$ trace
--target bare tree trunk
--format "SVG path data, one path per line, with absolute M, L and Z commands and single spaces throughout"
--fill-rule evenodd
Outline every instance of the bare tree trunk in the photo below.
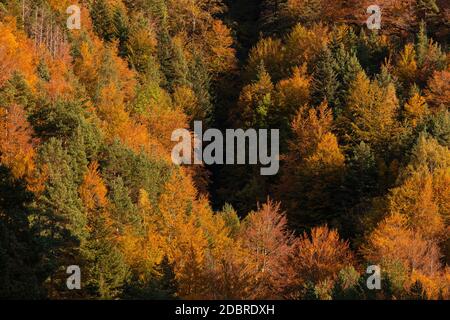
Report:
M 24 31 L 25 29 L 25 0 L 22 0 L 22 20 Z
M 39 45 L 41 45 L 43 40 L 43 36 L 44 20 L 44 9 L 41 9 L 41 21 L 40 30 Z
M 36 8 L 35 15 L 35 20 L 33 24 L 33 32 L 35 47 L 37 47 L 38 35 L 38 11 Z
M 53 24 L 51 24 L 50 27 L 50 39 L 49 44 L 50 42 L 49 48 L 50 53 L 51 51 L 52 56 L 54 56 L 54 52 L 53 49 L 54 45 L 53 34 Z

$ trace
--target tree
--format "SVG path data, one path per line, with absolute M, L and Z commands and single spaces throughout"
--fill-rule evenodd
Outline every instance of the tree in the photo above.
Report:
M 0 58 L 2 62 L 0 66 L 0 87 L 2 87 L 8 79 L 10 79 L 14 72 L 18 72 L 22 74 L 27 84 L 32 87 L 36 84 L 37 78 L 34 72 L 36 65 L 36 61 L 33 53 L 31 41 L 26 36 L 24 33 L 17 30 L 14 18 L 10 17 L 7 17 L 0 22 L 0 42 L 2 46 L 0 50 Z
M 309 0 L 305 1 L 299 0 L 288 0 L 286 9 L 289 10 L 290 16 L 295 20 L 310 24 L 314 22 L 318 22 L 324 14 L 323 5 L 321 0 Z
M 210 73 L 214 75 L 221 73 L 226 73 L 234 70 L 236 66 L 235 55 L 235 51 L 233 48 L 233 39 L 229 28 L 225 26 L 221 20 L 214 20 L 210 29 L 206 34 L 205 43 L 206 41 L 207 46 L 204 50 L 206 54 L 206 64 Z
M 112 1 L 104 0 L 94 0 L 91 6 L 90 11 L 90 16 L 91 16 L 95 32 L 102 38 L 106 41 L 110 41 L 114 39 L 114 9 L 112 5 Z
M 287 295 L 291 298 L 300 298 L 304 295 L 308 285 L 311 284 L 316 287 L 329 281 L 334 282 L 338 275 L 340 270 L 353 264 L 354 260 L 353 256 L 349 248 L 349 243 L 340 239 L 336 230 L 332 230 L 325 226 L 312 228 L 310 235 L 305 232 L 301 237 L 296 240 L 293 249 L 293 254 L 291 259 L 290 268 L 294 269 L 295 276 L 288 289 Z
M 277 186 L 277 193 L 287 211 L 290 225 L 300 230 L 325 222 L 331 222 L 337 214 L 335 207 L 339 198 L 338 191 L 342 182 L 343 172 L 345 167 L 344 156 L 338 144 L 336 136 L 331 133 L 332 117 L 331 111 L 326 104 L 322 103 L 318 109 L 304 107 L 300 108 L 292 123 L 293 138 L 289 142 L 289 149 L 284 158 L 280 182 Z
M 0 108 L 0 162 L 11 170 L 13 176 L 18 179 L 21 178 L 31 178 L 33 172 L 35 168 L 34 160 L 35 156 L 35 147 L 37 143 L 36 139 L 32 137 L 33 132 L 26 118 L 24 110 L 20 107 L 16 105 L 13 105 L 8 108 Z
M 425 238 L 439 241 L 447 238 L 445 234 L 448 223 L 448 215 L 449 209 L 447 203 L 448 197 L 446 193 L 448 188 L 448 173 L 446 172 L 449 162 L 449 153 L 447 147 L 439 145 L 436 140 L 421 135 L 418 140 L 412 151 L 409 164 L 400 177 L 400 185 L 391 191 L 390 202 L 390 207 L 392 212 L 399 212 L 408 217 L 409 226 L 415 230 L 419 230 Z
M 285 54 L 284 58 L 286 67 L 297 67 L 302 66 L 305 62 L 311 70 L 313 62 L 325 48 L 329 40 L 329 32 L 328 28 L 320 24 L 315 24 L 308 28 L 298 23 L 286 36 L 284 40 L 285 46 Z
M 404 111 L 403 113 L 406 120 L 414 127 L 415 127 L 422 122 L 428 113 L 428 109 L 425 98 L 420 95 L 417 91 L 409 100 L 404 106 Z
M 443 218 L 439 211 L 439 207 L 436 202 L 436 197 L 434 194 L 433 180 L 431 174 L 422 171 L 415 174 L 410 178 L 400 187 L 391 190 L 391 194 L 389 204 L 390 212 L 395 213 L 400 213 L 408 218 L 408 225 L 415 230 L 420 231 L 424 238 L 439 239 L 445 230 Z
M 284 61 L 284 53 L 282 49 L 282 42 L 278 39 L 268 38 L 262 39 L 250 50 L 246 69 L 247 79 L 254 79 L 259 73 L 261 68 L 259 67 L 263 64 L 266 69 L 266 71 L 275 82 L 282 78 L 285 73 Z
M 397 74 L 404 87 L 405 90 L 408 90 L 412 84 L 416 83 L 421 87 L 425 86 L 428 80 L 433 74 L 434 71 L 441 71 L 445 69 L 446 65 L 446 55 L 442 51 L 439 44 L 428 38 L 425 24 L 422 22 L 420 26 L 415 44 L 410 43 L 406 44 L 398 62 L 397 63 Z
M 178 292 L 179 296 L 186 298 L 202 297 L 207 289 L 207 284 L 203 281 L 205 272 L 206 249 L 208 246 L 206 235 L 198 225 L 198 217 L 193 213 L 196 191 L 189 176 L 185 176 L 182 172 L 175 172 L 167 183 L 164 190 L 159 198 L 158 207 L 161 216 L 160 227 L 164 241 L 163 245 L 166 251 L 169 262 L 174 264 L 175 277 L 178 283 Z
M 450 77 L 450 73 L 447 69 L 443 71 L 435 71 L 432 78 L 429 81 L 428 86 L 425 92 L 426 93 L 425 97 L 426 97 L 427 102 L 433 110 L 438 110 L 442 105 L 448 109 L 449 105 L 448 103 L 450 95 L 450 87 L 449 83 Z
M 413 271 L 411 278 L 408 284 L 408 295 L 410 299 L 430 299 L 428 300 L 448 299 L 449 293 L 448 267 L 441 272 L 430 275 L 426 275 L 418 271 Z
M 336 116 L 339 115 L 345 105 L 346 101 L 348 97 L 350 86 L 355 79 L 358 73 L 362 72 L 362 68 L 355 53 L 347 51 L 342 43 L 341 43 L 338 48 L 334 54 L 336 62 L 336 80 L 339 84 L 339 87 L 336 93 L 336 106 L 334 112 Z
M 64 149 L 60 140 L 53 138 L 41 146 L 37 159 L 41 171 L 45 166 L 47 173 L 44 191 L 36 199 L 33 205 L 36 209 L 30 220 L 42 239 L 41 243 L 45 252 L 43 259 L 43 267 L 52 271 L 51 277 L 47 280 L 45 285 L 50 297 L 59 298 L 72 294 L 65 291 L 65 267 L 72 265 L 84 265 L 84 258 L 80 251 L 80 244 L 86 240 L 87 233 L 86 229 L 87 217 L 82 207 L 82 203 L 79 197 L 74 174 L 71 165 L 72 161 L 66 149 Z
M 432 275 L 440 270 L 440 264 L 439 260 L 440 256 L 439 249 L 434 241 L 424 239 L 420 234 L 408 228 L 406 217 L 399 213 L 395 213 L 386 217 L 369 236 L 366 244 L 362 247 L 362 251 L 366 259 L 371 263 L 379 264 L 390 279 L 393 284 L 397 296 L 401 294 L 406 283 L 414 270 L 422 273 L 426 275 Z
M 450 294 L 450 171 L 450 144 L 448 26 L 449 11 L 443 0 L 378 0 L 382 13 L 382 29 L 366 31 L 368 1 L 278 0 L 80 0 L 82 29 L 64 29 L 71 0 L 0 0 L 0 297 L 26 299 L 218 299 L 448 299 Z M 270 177 L 260 176 L 260 165 L 224 166 L 177 166 L 172 163 L 172 133 L 179 128 L 189 129 L 195 120 L 203 120 L 205 128 L 280 129 L 280 175 Z M 383 290 L 367 289 L 367 265 L 381 265 Z M 82 290 L 67 290 L 67 266 L 80 266 Z
M 447 59 L 445 53 L 443 53 L 438 43 L 436 43 L 431 39 L 427 38 L 427 32 L 426 27 L 424 22 L 421 22 L 415 46 L 417 54 L 417 65 L 420 70 L 417 81 L 421 86 L 424 86 L 435 70 L 443 70 L 446 66 L 446 61 Z
M 288 260 L 292 251 L 293 236 L 288 230 L 286 217 L 280 211 L 280 204 L 274 203 L 269 199 L 257 212 L 250 213 L 243 222 L 239 236 L 242 240 L 244 248 L 249 249 L 251 262 L 255 269 L 252 273 L 255 282 L 252 287 L 250 297 L 261 299 L 272 298 L 278 298 L 284 287 L 290 283 L 292 274 L 287 272 Z
M 145 25 L 143 20 L 142 22 L 138 20 L 138 22 L 133 26 L 132 31 L 127 40 L 126 46 L 127 48 L 128 58 L 131 64 L 138 72 L 146 74 L 151 74 L 151 72 L 156 72 L 152 69 L 157 69 L 158 67 L 155 60 L 157 51 L 157 36 L 155 30 Z
M 332 55 L 331 51 L 327 47 L 318 54 L 314 69 L 312 87 L 312 94 L 313 100 L 317 105 L 325 101 L 329 103 L 329 106 L 333 108 L 335 105 L 336 96 L 339 84 L 337 81 L 337 75 L 336 71 L 337 67 L 336 62 Z
M 263 128 L 268 125 L 268 117 L 273 108 L 274 100 L 273 102 L 274 96 L 273 95 L 274 87 L 269 74 L 266 69 L 263 63 L 258 70 L 257 79 L 252 83 L 244 87 L 240 95 L 238 103 L 239 121 L 243 127 L 248 128 L 254 127 Z
M 394 84 L 388 84 L 386 88 L 381 86 L 375 81 L 370 81 L 364 72 L 359 72 L 350 87 L 347 104 L 339 118 L 337 120 L 339 133 L 346 143 L 351 144 L 358 144 L 362 141 L 370 145 L 376 150 L 382 152 L 387 150 L 388 146 L 398 132 L 398 124 L 396 120 L 399 107 Z
M 87 212 L 87 223 L 86 227 L 89 233 L 85 243 L 83 243 L 82 251 L 86 258 L 86 264 L 84 276 L 85 290 L 89 296 L 102 299 L 112 299 L 119 296 L 127 273 L 127 271 L 122 254 L 118 249 L 118 245 L 116 237 L 114 233 L 113 222 L 108 211 L 107 188 L 98 172 L 98 163 L 92 162 L 89 166 L 79 190 L 80 197 Z
M 416 14 L 418 19 L 423 19 L 426 21 L 430 21 L 431 19 L 436 17 L 440 10 L 435 0 L 418 0 L 417 2 L 416 0 L 416 5 L 415 9 L 417 13 Z
M 411 44 L 406 44 L 400 56 L 399 61 L 396 68 L 396 73 L 399 79 L 406 87 L 412 83 L 417 76 L 418 68 L 416 60 L 416 52 L 414 46 Z
M 426 123 L 428 128 L 427 132 L 443 146 L 450 147 L 450 115 L 448 110 L 442 108 L 435 114 L 431 115 Z
M 206 124 L 211 123 L 214 119 L 215 113 L 213 101 L 212 87 L 213 81 L 213 76 L 209 70 L 208 72 L 208 67 L 204 60 L 202 56 L 197 56 L 194 61 L 190 63 L 188 73 L 188 79 L 191 88 L 195 95 L 196 100 L 197 100 L 198 116 L 195 120 L 203 120 Z

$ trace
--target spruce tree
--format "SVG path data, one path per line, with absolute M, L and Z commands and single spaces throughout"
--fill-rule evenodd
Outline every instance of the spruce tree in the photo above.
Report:
M 340 109 L 344 107 L 348 94 L 349 89 L 351 84 L 355 79 L 357 74 L 362 71 L 362 68 L 355 53 L 346 51 L 343 44 L 341 44 L 335 53 L 335 57 L 337 69 L 336 81 L 340 84 L 336 94 L 335 112 L 335 116 L 338 116 L 340 113 Z
M 320 104 L 322 101 L 326 100 L 330 107 L 334 108 L 336 104 L 337 92 L 339 85 L 337 78 L 338 76 L 336 71 L 337 65 L 335 60 L 329 48 L 324 48 L 319 54 L 316 61 L 313 74 L 312 93 L 313 100 L 316 105 Z
M 106 0 L 94 0 L 91 6 L 90 11 L 90 15 L 92 19 L 94 27 L 95 32 L 103 39 L 108 42 L 113 40 L 114 36 L 114 27 L 113 14 L 114 16 L 113 10 L 109 5 Z
M 197 99 L 199 106 L 202 111 L 201 113 L 205 115 L 205 119 L 195 119 L 198 120 L 203 120 L 207 123 L 211 123 L 214 121 L 213 116 L 215 113 L 213 109 L 213 98 L 211 93 L 212 89 L 211 78 L 200 56 L 197 56 L 194 61 L 189 67 L 188 77 L 188 81 L 191 85 Z
M 59 298 L 82 294 L 79 292 L 67 291 L 65 282 L 66 278 L 65 268 L 71 265 L 84 265 L 85 258 L 80 251 L 80 244 L 86 240 L 87 233 L 86 228 L 87 218 L 78 195 L 78 186 L 76 182 L 76 176 L 71 167 L 72 159 L 63 146 L 61 140 L 52 138 L 40 148 L 38 164 L 41 168 L 45 168 L 47 177 L 45 184 L 45 189 L 36 199 L 34 205 L 36 212 L 31 219 L 33 226 L 43 238 L 42 244 L 46 254 L 43 260 L 44 262 L 43 268 L 52 270 L 52 275 L 46 284 L 48 288 L 50 297 Z

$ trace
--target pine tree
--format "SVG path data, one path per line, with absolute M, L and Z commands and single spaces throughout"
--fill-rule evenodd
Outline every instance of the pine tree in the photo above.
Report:
M 416 5 L 417 17 L 420 19 L 424 19 L 425 21 L 429 21 L 434 18 L 436 17 L 440 10 L 435 0 L 417 0 Z
M 129 38 L 130 33 L 129 20 L 127 16 L 125 11 L 120 7 L 116 7 L 113 11 L 113 17 L 112 17 L 114 29 L 114 36 L 119 42 L 119 46 L 118 44 L 119 49 L 118 53 L 120 57 L 126 57 L 128 54 L 127 42 Z
M 415 49 L 417 56 L 417 63 L 419 67 L 422 67 L 425 61 L 428 49 L 429 41 L 427 34 L 426 26 L 424 21 L 422 21 L 419 28 L 419 31 L 415 45 Z
M 450 114 L 448 110 L 443 109 L 435 114 L 433 114 L 427 122 L 427 132 L 442 145 L 450 149 Z
M 195 120 L 202 120 L 207 122 L 205 123 L 211 123 L 214 119 L 214 107 L 212 93 L 212 80 L 207 68 L 199 55 L 194 60 L 189 66 L 187 77 L 187 80 L 195 94 L 195 97 L 197 101 L 197 108 L 199 108 L 199 117 L 195 118 Z
M 113 18 L 114 14 L 113 9 L 109 3 L 105 0 L 94 0 L 90 9 L 90 14 L 94 25 L 94 29 L 97 34 L 106 41 L 112 41 L 114 38 L 114 20 Z
M 313 100 L 315 104 L 319 104 L 324 101 L 328 102 L 329 106 L 334 109 L 336 102 L 336 96 L 339 85 L 337 81 L 337 75 L 336 71 L 337 67 L 335 59 L 334 59 L 330 49 L 326 48 L 321 52 L 319 54 L 316 61 L 313 75 L 312 90 L 312 94 Z
M 80 244 L 87 238 L 86 228 L 87 218 L 83 210 L 81 201 L 79 197 L 74 175 L 71 166 L 71 158 L 63 147 L 62 141 L 52 138 L 41 147 L 37 161 L 41 168 L 46 168 L 47 179 L 45 183 L 45 190 L 37 198 L 34 205 L 37 211 L 32 217 L 33 226 L 45 240 L 43 244 L 46 254 L 43 259 L 46 264 L 42 268 L 49 268 L 53 273 L 46 285 L 49 291 L 49 296 L 56 298 L 72 294 L 65 291 L 65 268 L 70 265 L 84 265 L 84 258 L 80 251 Z
M 336 96 L 336 101 L 335 116 L 338 116 L 345 105 L 345 102 L 348 96 L 349 91 L 351 83 L 354 81 L 358 73 L 362 72 L 362 68 L 355 53 L 351 53 L 345 50 L 344 45 L 341 44 L 337 50 L 335 54 L 336 63 L 337 69 L 337 73 L 336 80 L 340 85 L 337 91 Z
M 425 91 L 427 102 L 434 111 L 435 111 L 442 107 L 448 109 L 448 103 L 450 96 L 450 71 L 446 70 L 442 71 L 435 71 L 432 77 L 428 83 L 428 87 Z
M 84 280 L 87 293 L 89 296 L 102 299 L 111 299 L 116 298 L 120 295 L 127 271 L 122 254 L 118 249 L 117 241 L 115 236 L 113 222 L 108 212 L 107 188 L 98 172 L 98 164 L 95 162 L 90 164 L 81 184 L 79 190 L 80 197 L 87 212 L 87 227 L 89 234 L 81 250 L 86 257 L 85 280 Z

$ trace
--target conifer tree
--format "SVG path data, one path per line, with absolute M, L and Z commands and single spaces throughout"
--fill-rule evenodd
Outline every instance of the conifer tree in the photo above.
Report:
M 357 74 L 362 71 L 362 68 L 355 53 L 350 53 L 344 49 L 344 45 L 341 44 L 337 50 L 335 54 L 336 64 L 337 68 L 336 72 L 337 72 L 336 80 L 341 86 L 337 89 L 336 98 L 336 105 L 335 116 L 339 115 L 343 107 L 348 96 L 348 92 L 351 84 L 355 79 Z
M 336 96 L 339 85 L 336 72 L 337 66 L 330 49 L 326 48 L 320 52 L 315 63 L 314 72 L 313 74 L 312 93 L 313 100 L 315 104 L 319 104 L 324 101 L 328 102 L 329 106 L 333 109 L 336 103 Z
M 119 297 L 127 274 L 127 270 L 121 253 L 118 249 L 118 245 L 114 230 L 114 226 L 108 210 L 107 188 L 98 172 L 98 164 L 95 162 L 90 164 L 88 169 L 79 188 L 79 193 L 87 215 L 87 229 L 89 233 L 82 248 L 82 252 L 86 256 L 85 277 L 85 284 L 87 295 L 97 298 L 104 299 L 113 299 Z
M 47 179 L 45 183 L 45 189 L 36 199 L 34 205 L 36 212 L 31 219 L 33 226 L 43 238 L 43 247 L 46 253 L 43 259 L 46 263 L 43 267 L 52 270 L 52 275 L 46 284 L 52 298 L 63 297 L 68 293 L 65 289 L 65 268 L 71 265 L 84 265 L 85 259 L 80 250 L 80 244 L 86 240 L 87 233 L 86 229 L 87 217 L 82 207 L 82 203 L 78 195 L 76 179 L 71 167 L 71 158 L 58 139 L 52 138 L 41 146 L 37 161 L 42 169 L 45 165 Z

